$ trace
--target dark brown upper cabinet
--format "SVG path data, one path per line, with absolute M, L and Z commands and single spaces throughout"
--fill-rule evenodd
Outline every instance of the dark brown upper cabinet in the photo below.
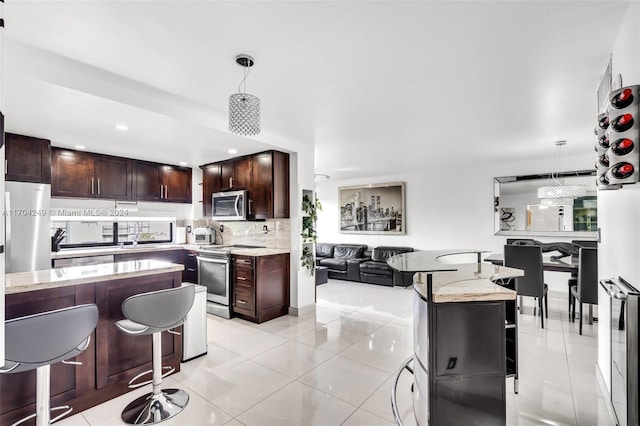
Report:
M 52 196 L 65 197 L 97 198 L 121 200 L 132 200 L 133 195 L 132 186 L 132 164 L 130 159 L 115 157 L 92 153 L 58 148 L 52 148 Z
M 132 160 L 124 158 L 99 155 L 94 155 L 94 171 L 96 186 L 95 191 L 96 197 L 101 198 L 120 200 L 133 200 L 133 183 Z
M 136 199 L 140 201 L 158 201 L 167 202 L 190 203 L 192 199 L 191 183 L 192 177 L 191 168 L 173 166 L 141 161 L 136 161 L 135 181 L 136 183 Z
M 216 163 L 208 165 L 201 166 L 203 179 L 202 189 L 203 191 L 203 213 L 204 217 L 211 217 L 212 213 L 212 194 L 220 192 L 221 188 L 221 167 L 220 163 Z
M 203 212 L 205 217 L 210 217 L 212 213 L 212 193 L 232 189 L 229 185 L 233 184 L 233 189 L 245 189 L 249 191 L 248 219 L 290 218 L 289 207 L 289 155 L 278 151 L 267 151 L 248 156 L 200 166 L 203 172 Z
M 65 197 L 74 197 L 91 198 L 95 197 L 95 186 L 93 154 L 89 153 L 57 148 L 52 148 L 52 168 L 51 191 L 52 196 Z
M 247 189 L 250 184 L 251 158 L 250 156 L 245 156 L 224 161 L 220 163 L 221 171 L 221 190 Z
M 248 211 L 250 219 L 285 218 L 289 218 L 289 155 L 278 151 L 269 151 L 261 153 L 254 154 L 251 159 L 251 176 L 249 188 L 249 207 Z
M 5 142 L 6 146 L 5 151 L 5 179 L 8 181 L 15 181 L 51 184 L 51 145 L 49 140 L 26 136 L 9 133 L 5 133 Z

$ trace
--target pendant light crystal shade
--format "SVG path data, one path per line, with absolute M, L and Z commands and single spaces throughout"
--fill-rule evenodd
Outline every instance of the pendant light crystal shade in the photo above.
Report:
M 236 93 L 229 96 L 229 130 L 234 133 L 241 135 L 257 135 L 260 131 L 260 98 L 246 93 Z
M 586 185 L 557 185 L 555 186 L 544 186 L 538 188 L 538 198 L 574 198 L 586 196 Z

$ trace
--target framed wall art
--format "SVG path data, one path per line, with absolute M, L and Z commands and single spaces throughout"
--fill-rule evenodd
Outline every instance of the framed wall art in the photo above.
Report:
M 395 182 L 393 183 L 372 184 L 339 188 L 339 201 L 340 233 L 363 234 L 405 234 L 406 223 L 405 212 L 405 182 Z

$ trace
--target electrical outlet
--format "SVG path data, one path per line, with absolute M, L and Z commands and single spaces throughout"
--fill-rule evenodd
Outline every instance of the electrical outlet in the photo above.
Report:
M 267 225 L 263 225 L 263 229 L 261 229 L 265 232 L 268 232 L 268 227 Z
M 192 227 L 191 226 L 187 226 L 186 229 L 186 233 L 191 234 L 192 230 Z
M 222 225 L 220 225 L 219 229 L 221 233 L 224 232 L 224 226 Z

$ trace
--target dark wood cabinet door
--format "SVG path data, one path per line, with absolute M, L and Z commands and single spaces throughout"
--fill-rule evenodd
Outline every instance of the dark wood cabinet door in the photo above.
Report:
M 228 160 L 220 163 L 221 172 L 221 190 L 229 190 L 232 186 L 232 180 L 234 172 L 234 160 Z
M 221 168 L 219 163 L 208 165 L 202 168 L 203 182 L 202 188 L 203 194 L 203 213 L 204 217 L 211 217 L 212 213 L 212 193 L 220 192 L 222 183 L 221 176 Z
M 97 197 L 101 198 L 121 200 L 133 200 L 132 171 L 132 160 L 123 158 L 99 155 L 95 155 L 94 159 L 96 186 L 95 192 Z
M 189 169 L 170 166 L 162 166 L 163 172 L 164 195 L 163 200 L 171 202 L 190 203 L 191 201 L 191 170 Z
M 161 201 L 163 197 L 162 178 L 162 171 L 159 164 L 140 161 L 135 161 L 135 191 L 136 199 L 142 201 Z
M 251 180 L 251 184 L 249 188 L 249 213 L 251 219 L 260 219 L 273 218 L 273 156 L 271 151 L 269 152 L 257 154 L 252 157 Z
M 51 145 L 49 140 L 20 135 L 10 133 L 6 133 L 5 138 L 6 180 L 13 181 L 41 183 L 51 183 Z
M 52 150 L 52 167 L 51 190 L 52 196 L 67 197 L 76 197 L 91 198 L 95 197 L 94 160 L 93 154 L 83 152 L 54 148 Z
M 250 184 L 251 164 L 251 157 L 242 157 L 234 159 L 233 185 L 233 188 L 242 189 L 248 189 Z
M 273 151 L 273 218 L 290 218 L 290 203 L 289 154 L 276 151 Z

